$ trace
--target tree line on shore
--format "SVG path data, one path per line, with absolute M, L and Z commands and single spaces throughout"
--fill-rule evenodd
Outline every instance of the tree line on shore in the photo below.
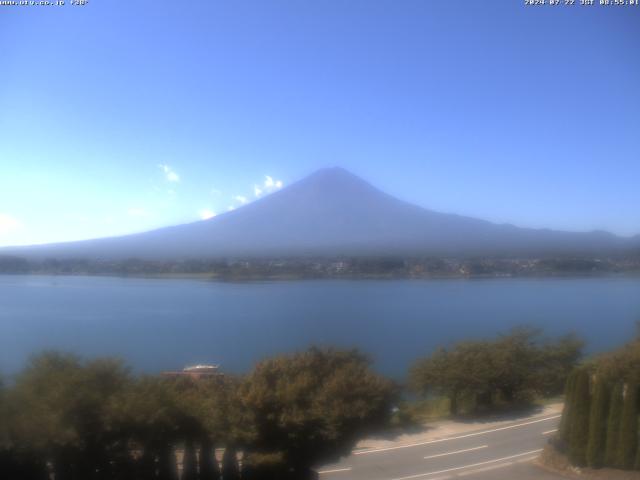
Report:
M 572 334 L 545 341 L 538 330 L 526 328 L 517 328 L 509 333 L 492 340 L 476 340 L 457 343 L 451 348 L 440 348 L 430 356 L 416 362 L 410 372 L 410 381 L 414 390 L 425 395 L 441 395 L 448 398 L 451 413 L 456 414 L 463 410 L 472 414 L 493 409 L 498 405 L 526 405 L 536 398 L 548 398 L 562 394 L 566 379 L 579 360 L 582 354 L 583 341 Z
M 237 280 L 267 278 L 409 278 L 456 277 L 577 275 L 632 274 L 640 272 L 640 252 L 629 252 L 628 254 L 611 256 L 606 258 L 589 256 L 564 256 L 511 258 L 507 257 L 441 258 L 437 256 L 360 256 L 260 258 L 160 260 L 134 258 L 116 259 L 52 258 L 38 259 L 7 255 L 0 255 L 0 273 L 15 274 L 158 276 L 186 275 L 203 276 L 224 280 Z
M 36 355 L 11 382 L 0 383 L 0 477 L 9 480 L 160 480 L 315 479 L 314 467 L 347 456 L 361 437 L 390 426 L 402 393 L 400 386 L 372 371 L 369 359 L 359 351 L 312 347 L 306 351 L 262 360 L 248 374 L 238 378 L 229 375 L 200 378 L 135 375 L 118 359 L 84 360 L 68 353 L 48 352 Z M 426 396 L 445 395 L 450 399 L 452 413 L 485 411 L 497 405 L 514 405 L 529 402 L 536 396 L 557 395 L 579 358 L 582 345 L 574 336 L 544 341 L 535 330 L 519 329 L 494 340 L 463 342 L 418 361 L 411 372 L 411 387 Z
M 601 356 L 580 366 L 569 376 L 566 387 L 565 406 L 558 437 L 554 443 L 555 447 L 563 453 L 567 454 L 572 464 L 581 467 L 588 466 L 594 468 L 608 467 L 629 470 L 640 470 L 639 416 L 640 412 L 640 336 L 617 351 Z

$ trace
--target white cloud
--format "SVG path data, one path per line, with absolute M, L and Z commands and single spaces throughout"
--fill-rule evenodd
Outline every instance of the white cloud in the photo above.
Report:
M 223 192 L 221 190 L 214 188 L 211 189 L 211 194 L 214 195 L 218 196 L 222 194 Z
M 199 212 L 201 220 L 207 220 L 212 218 L 216 216 L 216 213 L 213 211 L 208 209 L 204 209 Z
M 4 234 L 20 228 L 22 225 L 18 220 L 11 216 L 7 214 L 0 213 L 0 234 Z
M 175 183 L 180 182 L 180 178 L 178 174 L 168 165 L 164 164 L 159 164 L 158 166 L 164 173 L 167 181 Z
M 264 185 L 267 189 L 275 187 L 274 186 L 274 181 L 272 177 L 267 175 L 266 177 L 265 175 L 265 180 Z
M 262 185 L 258 184 L 253 184 L 253 195 L 255 198 L 259 198 L 266 194 L 273 192 L 283 187 L 283 181 L 275 179 L 271 176 L 265 174 L 265 179 Z M 235 210 L 239 206 L 247 205 L 250 201 L 249 196 L 241 195 L 236 195 L 231 198 L 234 200 L 235 204 L 228 206 L 227 211 L 231 211 Z M 223 193 L 216 189 L 212 189 L 211 194 L 218 194 Z
M 148 213 L 144 208 L 140 208 L 134 207 L 133 208 L 129 208 L 127 212 L 129 216 L 138 217 L 143 217 L 148 215 Z
M 281 180 L 277 180 L 272 177 L 268 175 L 265 175 L 264 188 L 267 193 L 270 193 L 283 187 L 283 183 Z

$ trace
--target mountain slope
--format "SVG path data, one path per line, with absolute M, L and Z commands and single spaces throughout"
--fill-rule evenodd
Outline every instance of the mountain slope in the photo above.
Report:
M 127 236 L 61 244 L 11 249 L 11 253 L 34 257 L 119 258 L 192 258 L 236 256 L 329 255 L 506 255 L 587 254 L 618 251 L 640 245 L 638 239 L 626 239 L 604 232 L 577 233 L 519 228 L 456 215 L 439 213 L 406 203 L 388 195 L 341 168 L 330 168 L 321 170 L 290 186 L 236 210 L 208 220 Z

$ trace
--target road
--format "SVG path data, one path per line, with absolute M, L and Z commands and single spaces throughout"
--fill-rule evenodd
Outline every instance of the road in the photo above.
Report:
M 438 439 L 366 450 L 356 451 L 336 464 L 324 466 L 318 470 L 321 480 L 443 480 L 455 478 L 467 478 L 471 480 L 507 479 L 530 480 L 555 480 L 561 477 L 546 472 L 531 464 L 541 451 L 550 435 L 556 431 L 559 420 L 559 414 L 537 418 L 523 419 L 494 428 L 470 432 Z

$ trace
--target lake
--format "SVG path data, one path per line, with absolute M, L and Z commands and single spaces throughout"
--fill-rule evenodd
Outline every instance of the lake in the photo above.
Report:
M 157 372 L 195 363 L 220 363 L 224 371 L 245 372 L 256 361 L 268 355 L 300 349 L 312 344 L 356 346 L 370 354 L 378 371 L 400 379 L 414 360 L 439 346 L 462 339 L 490 336 L 522 324 L 543 327 L 549 335 L 576 331 L 586 339 L 591 352 L 612 348 L 630 339 L 635 333 L 635 321 L 640 319 L 640 278 L 428 280 L 354 281 L 333 280 L 259 283 L 227 283 L 186 280 L 91 277 L 35 276 L 0 276 L 0 371 L 11 374 L 19 370 L 30 354 L 46 349 L 61 349 L 87 356 L 108 355 L 120 356 L 138 371 Z

